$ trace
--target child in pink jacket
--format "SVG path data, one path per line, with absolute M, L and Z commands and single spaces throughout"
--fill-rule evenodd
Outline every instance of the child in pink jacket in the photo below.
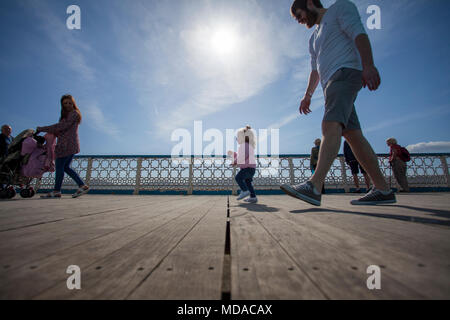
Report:
M 238 129 L 237 136 L 237 141 L 239 145 L 237 154 L 236 152 L 229 151 L 228 154 L 233 156 L 233 166 L 239 166 L 240 170 L 236 176 L 235 179 L 241 190 L 240 194 L 236 200 L 240 200 L 250 196 L 249 198 L 243 201 L 251 203 L 257 203 L 257 199 L 254 188 L 252 184 L 253 178 L 256 172 L 256 162 L 254 149 L 256 146 L 255 135 L 249 124 L 245 128 Z

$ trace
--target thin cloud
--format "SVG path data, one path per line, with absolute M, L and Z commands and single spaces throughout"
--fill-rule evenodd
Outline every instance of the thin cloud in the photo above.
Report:
M 93 50 L 89 45 L 77 39 L 74 34 L 76 31 L 68 32 L 65 24 L 64 15 L 57 16 L 47 3 L 43 1 L 23 1 L 19 3 L 25 8 L 32 11 L 35 16 L 39 19 L 39 23 L 36 23 L 45 33 L 53 44 L 53 48 L 61 53 L 65 63 L 68 66 L 85 81 L 94 82 L 95 80 L 95 69 L 90 66 L 86 61 L 85 54 L 92 54 Z
M 89 65 L 87 56 L 92 56 L 94 50 L 85 42 L 80 41 L 75 35 L 76 31 L 69 31 L 66 29 L 65 20 L 56 14 L 50 7 L 48 3 L 41 1 L 22 1 L 22 6 L 28 9 L 32 9 L 37 18 L 40 20 L 39 25 L 51 41 L 54 48 L 61 53 L 65 64 L 78 75 L 83 82 L 92 86 L 96 84 L 98 80 L 96 73 L 95 68 Z M 95 103 L 81 103 L 88 108 L 83 108 L 83 113 L 85 114 L 87 122 L 91 127 L 106 134 L 117 140 L 120 140 L 119 130 L 117 126 L 105 116 L 101 108 Z M 92 101 L 89 97 L 82 96 L 79 100 Z
M 450 151 L 450 141 L 432 141 L 428 142 L 422 142 L 415 144 L 409 145 L 406 147 L 410 152 L 419 153 L 449 153 Z
M 426 113 L 422 112 L 417 112 L 413 114 L 407 115 L 409 116 L 400 117 L 396 119 L 383 121 L 376 125 L 363 130 L 366 133 L 376 131 L 386 128 L 390 127 L 394 127 L 396 125 L 413 121 L 411 120 L 422 119 L 438 115 L 442 115 L 450 112 L 449 106 L 440 106 L 432 109 L 428 109 Z
M 123 32 L 118 24 L 115 28 L 118 32 L 122 48 L 128 48 L 131 41 L 139 47 L 132 53 L 131 71 L 140 104 L 149 106 L 158 105 L 159 110 L 165 110 L 155 115 L 154 110 L 148 110 L 148 116 L 160 134 L 167 137 L 172 130 L 192 125 L 193 121 L 224 110 L 237 103 L 243 102 L 259 94 L 265 87 L 274 82 L 293 65 L 292 61 L 305 57 L 307 48 L 301 45 L 306 41 L 307 35 L 298 31 L 298 26 L 294 23 L 288 23 L 278 16 L 262 9 L 261 4 L 256 1 L 231 1 L 221 3 L 219 19 L 217 4 L 211 1 L 180 1 L 178 12 L 173 12 L 168 2 L 137 2 L 138 11 L 134 8 L 128 9 L 127 14 L 132 14 L 136 25 Z M 225 57 L 212 49 L 211 40 L 219 28 L 226 28 L 236 35 L 236 44 L 235 51 Z M 293 77 L 298 78 L 305 78 L 304 70 L 295 70 Z M 130 50 L 123 50 L 123 55 L 129 60 Z M 166 15 L 171 16 L 170 20 L 163 19 Z M 166 98 L 160 99 L 161 93 L 165 94 Z
M 120 140 L 120 131 L 118 127 L 117 127 L 108 119 L 106 117 L 100 108 L 95 104 L 92 103 L 88 104 L 84 104 L 88 107 L 84 111 L 88 124 L 93 128 L 104 133 L 109 136 L 113 137 L 117 140 Z

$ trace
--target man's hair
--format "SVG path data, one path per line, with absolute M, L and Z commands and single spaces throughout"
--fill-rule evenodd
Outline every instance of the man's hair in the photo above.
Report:
M 7 128 L 11 127 L 7 124 L 4 124 L 1 128 L 2 132 L 5 128 Z
M 297 10 L 300 9 L 306 11 L 308 11 L 307 6 L 307 0 L 295 0 L 292 5 L 291 8 L 291 14 L 294 18 Z M 313 4 L 318 8 L 323 8 L 323 5 L 322 5 L 320 0 L 312 0 Z

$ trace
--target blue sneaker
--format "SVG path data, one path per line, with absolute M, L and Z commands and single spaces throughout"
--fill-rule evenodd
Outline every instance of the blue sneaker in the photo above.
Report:
M 245 202 L 252 203 L 257 203 L 258 201 L 256 196 L 254 197 L 250 197 L 244 200 Z
M 237 196 L 236 200 L 240 200 L 245 198 L 249 196 L 250 196 L 250 192 L 248 191 L 242 191 L 238 197 Z
M 287 194 L 291 196 L 309 203 L 316 206 L 321 206 L 321 194 L 317 194 L 314 192 L 314 188 L 313 184 L 309 181 L 305 183 L 291 186 L 287 184 L 280 186 L 281 190 L 282 190 Z

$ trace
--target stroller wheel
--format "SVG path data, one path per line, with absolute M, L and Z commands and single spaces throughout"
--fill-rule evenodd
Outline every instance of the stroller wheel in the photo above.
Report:
M 14 188 L 15 187 L 10 186 L 12 187 L 7 188 L 6 193 L 6 197 L 7 199 L 11 199 L 15 197 L 16 196 L 16 192 Z
M 30 198 L 34 197 L 34 196 L 36 193 L 33 187 L 31 187 L 29 188 L 30 192 Z
M 23 198 L 29 198 L 30 196 L 30 191 L 27 187 L 26 189 L 22 189 L 20 192 L 20 196 Z

